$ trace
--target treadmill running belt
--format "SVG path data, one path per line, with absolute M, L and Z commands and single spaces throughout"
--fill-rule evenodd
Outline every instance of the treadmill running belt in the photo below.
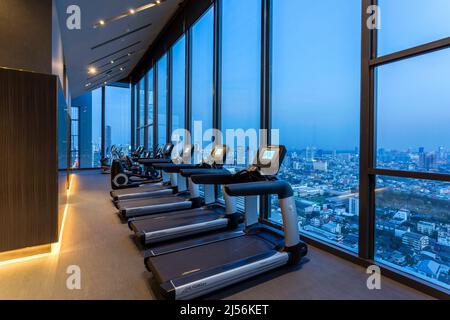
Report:
M 211 209 L 199 208 L 180 212 L 176 212 L 173 214 L 163 214 L 155 215 L 145 219 L 136 220 L 131 222 L 132 227 L 135 232 L 152 232 L 167 229 L 210 221 L 214 220 L 225 213 L 224 208 L 215 208 Z
M 111 196 L 114 197 L 131 194 L 136 193 L 148 192 L 161 190 L 171 188 L 167 186 L 163 186 L 160 184 L 156 184 L 158 185 L 141 186 L 141 187 L 118 190 L 116 190 L 111 192 Z
M 243 259 L 253 256 L 269 252 L 275 248 L 273 244 L 255 235 L 244 236 L 197 247 L 190 249 L 155 257 L 150 257 L 148 263 L 152 264 L 152 270 L 158 282 L 162 283 L 189 275 L 192 275 L 198 272 L 218 267 Z
M 134 208 L 152 206 L 152 205 L 167 204 L 176 203 L 186 201 L 189 199 L 187 196 L 177 196 L 171 195 L 173 196 L 161 196 L 144 199 L 139 199 L 123 201 L 118 204 L 118 208 L 121 209 Z

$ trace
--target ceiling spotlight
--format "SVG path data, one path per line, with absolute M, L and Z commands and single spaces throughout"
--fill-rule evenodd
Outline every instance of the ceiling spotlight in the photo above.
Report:
M 114 60 L 111 60 L 110 63 L 113 64 L 115 63 Z
M 88 83 L 84 86 L 87 87 L 91 86 L 91 83 Z
M 120 71 L 124 71 L 125 70 L 122 66 L 120 69 Z
M 135 14 L 135 10 L 134 9 L 130 9 L 129 12 L 131 14 Z
M 105 80 L 104 85 L 107 85 L 108 82 L 106 81 Z
M 100 20 L 99 23 L 102 27 L 103 26 L 105 25 L 105 21 L 104 20 Z
M 89 67 L 88 72 L 90 74 L 96 74 L 97 73 L 97 69 L 94 67 Z

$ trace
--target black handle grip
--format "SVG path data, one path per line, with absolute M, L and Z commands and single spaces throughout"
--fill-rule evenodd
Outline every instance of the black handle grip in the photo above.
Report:
M 223 174 L 228 175 L 231 173 L 227 170 L 223 169 L 215 169 L 201 168 L 198 168 L 194 169 L 182 169 L 180 172 L 183 177 L 189 177 L 199 175 L 221 175 Z
M 293 192 L 292 188 L 290 184 L 284 181 L 265 181 L 263 182 L 258 182 L 235 184 L 227 185 L 225 188 L 226 192 L 231 196 L 246 196 L 269 195 L 278 195 L 279 199 L 285 199 L 293 196 Z
M 141 164 L 146 165 L 163 164 L 168 164 L 172 162 L 171 159 L 140 159 L 139 162 Z
M 231 173 L 227 172 L 228 173 L 217 174 L 213 174 L 195 175 L 191 176 L 192 181 L 197 184 L 210 185 L 224 185 L 228 184 L 233 183 L 233 176 Z

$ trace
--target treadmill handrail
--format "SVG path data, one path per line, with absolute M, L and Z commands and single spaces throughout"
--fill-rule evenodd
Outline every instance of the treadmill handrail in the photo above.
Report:
M 276 181 L 272 181 L 254 182 L 249 183 L 231 184 L 224 187 L 228 195 L 233 196 L 247 196 L 270 195 L 278 195 L 278 199 L 286 199 L 292 197 L 294 194 L 291 185 L 285 181 L 280 180 Z
M 179 172 L 183 169 L 198 169 L 199 167 L 199 165 L 189 164 L 175 164 L 172 163 L 168 164 L 155 164 L 155 168 L 161 170 L 162 170 L 168 173 L 181 173 Z M 211 168 L 207 168 L 205 169 L 209 169 Z
M 170 159 L 140 159 L 138 162 L 141 164 L 145 165 L 162 164 L 169 164 L 173 161 Z
M 228 170 L 224 169 L 206 168 L 196 168 L 194 169 L 184 169 L 180 170 L 180 174 L 184 177 L 188 178 L 193 176 L 204 175 L 231 175 L 231 174 Z
M 234 176 L 232 173 L 228 172 L 227 173 L 223 172 L 224 173 L 207 174 L 197 175 L 193 175 L 190 177 L 193 182 L 197 184 L 204 185 L 225 185 L 229 184 L 236 183 L 234 180 Z

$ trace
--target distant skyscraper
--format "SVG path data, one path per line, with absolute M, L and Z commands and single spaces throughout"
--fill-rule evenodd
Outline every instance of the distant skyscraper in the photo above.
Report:
M 442 146 L 438 148 L 438 160 L 441 161 L 445 160 L 445 148 Z
M 309 161 L 314 161 L 315 157 L 315 148 L 313 147 L 307 147 L 306 150 L 306 160 Z
M 349 198 L 349 213 L 353 215 L 359 215 L 359 197 L 353 197 Z
M 423 168 L 424 166 L 425 168 L 425 157 L 426 157 L 425 153 L 425 149 L 424 147 L 420 147 L 419 150 L 419 166 Z
M 105 149 L 109 151 L 112 145 L 112 130 L 111 126 L 105 126 Z
M 430 170 L 436 168 L 436 157 L 434 153 L 429 153 L 425 155 L 424 166 L 424 167 L 426 170 Z

